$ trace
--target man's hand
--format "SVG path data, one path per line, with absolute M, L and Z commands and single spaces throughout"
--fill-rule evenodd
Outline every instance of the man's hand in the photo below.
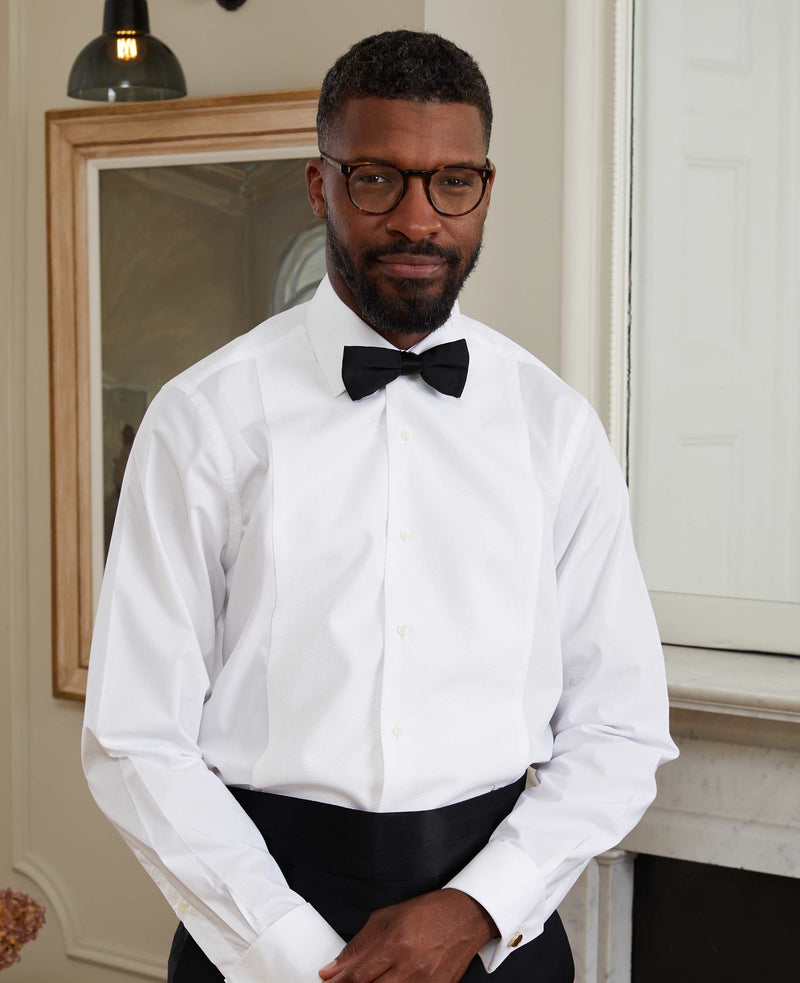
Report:
M 371 983 L 379 978 L 382 983 L 458 983 L 472 959 L 482 946 L 499 933 L 495 924 L 483 907 L 470 896 L 458 890 L 445 888 L 375 911 L 362 929 L 348 944 L 336 960 L 321 969 L 318 975 L 328 983 Z

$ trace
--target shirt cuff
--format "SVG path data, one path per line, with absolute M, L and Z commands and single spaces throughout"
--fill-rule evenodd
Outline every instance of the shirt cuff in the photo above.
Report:
M 495 970 L 515 948 L 537 937 L 543 930 L 542 904 L 545 894 L 543 877 L 535 864 L 527 855 L 511 844 L 502 840 L 492 840 L 445 887 L 458 889 L 471 896 L 483 906 L 493 919 L 500 933 L 500 938 L 491 940 L 478 952 L 487 972 Z
M 225 978 L 227 983 L 320 983 L 319 970 L 339 955 L 345 945 L 344 941 L 309 903 L 304 903 L 293 908 L 267 928 Z

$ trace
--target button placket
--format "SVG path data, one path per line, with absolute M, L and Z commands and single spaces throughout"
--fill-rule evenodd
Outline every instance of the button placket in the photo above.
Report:
M 407 422 L 406 406 L 409 400 L 408 386 L 389 386 L 386 390 L 386 429 L 389 482 L 388 487 L 385 592 L 385 641 L 381 707 L 381 727 L 384 763 L 384 785 L 382 807 L 391 802 L 404 780 L 405 768 L 403 763 L 408 752 L 407 740 L 412 728 L 407 713 L 412 695 L 408 690 L 413 684 L 407 667 L 413 652 L 414 615 L 413 606 L 413 578 L 410 566 L 413 554 L 411 525 L 407 511 L 412 480 L 413 436 L 411 427 Z
M 411 530 L 404 526 L 399 531 L 399 536 L 402 541 L 407 542 L 412 536 Z M 411 439 L 411 431 L 405 427 L 400 432 L 401 440 L 406 443 Z M 398 627 L 398 633 L 400 630 Z
M 397 387 L 393 390 L 387 387 L 387 422 L 390 438 L 389 443 L 390 491 L 388 527 L 396 530 L 394 541 L 387 543 L 387 579 L 391 577 L 395 583 L 391 592 L 395 603 L 393 607 L 396 637 L 405 642 L 411 629 L 406 620 L 409 613 L 409 600 L 400 589 L 400 585 L 406 585 L 409 580 L 407 574 L 410 558 L 407 545 L 412 535 L 411 530 L 398 514 L 408 502 L 410 461 L 408 453 L 412 432 L 404 419 L 404 405 L 408 396 L 404 387 Z M 393 417 L 400 418 L 393 426 Z M 401 439 L 397 443 L 397 434 Z
M 407 455 L 403 453 L 401 448 L 398 464 L 400 471 L 404 477 L 408 474 L 408 468 Z M 397 635 L 402 639 L 406 639 L 409 633 L 409 626 L 404 623 L 397 625 L 396 630 Z M 404 526 L 399 529 L 399 539 L 405 544 L 411 537 L 411 533 L 409 529 Z M 410 439 L 411 434 L 409 429 L 405 427 L 399 431 L 401 439 L 406 444 Z M 409 560 L 407 554 L 398 555 L 398 567 L 406 565 Z M 399 500 L 404 502 L 407 500 L 404 494 Z M 403 484 L 408 484 L 404 480 Z

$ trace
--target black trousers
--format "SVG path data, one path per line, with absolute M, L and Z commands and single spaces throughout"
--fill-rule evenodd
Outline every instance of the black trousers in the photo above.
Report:
M 309 902 L 347 942 L 356 934 L 375 910 L 442 887 L 483 848 L 496 826 L 508 815 L 525 786 L 524 777 L 514 784 L 441 809 L 394 813 L 369 813 L 290 797 L 236 788 L 229 789 L 257 826 L 291 888 Z M 461 983 L 572 983 L 575 974 L 569 944 L 559 917 L 554 912 L 539 937 L 516 948 L 490 976 L 478 956 L 474 957 Z M 169 959 L 168 983 L 222 983 L 223 977 L 181 925 L 175 934 Z

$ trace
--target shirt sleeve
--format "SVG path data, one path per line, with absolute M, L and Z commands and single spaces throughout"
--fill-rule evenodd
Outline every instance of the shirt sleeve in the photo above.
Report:
M 219 664 L 220 632 L 226 594 L 225 571 L 236 545 L 237 494 L 232 466 L 212 410 L 202 396 L 169 385 L 155 398 L 140 428 L 127 467 L 101 592 L 91 652 L 82 750 L 84 769 L 94 798 L 154 880 L 198 944 L 230 983 L 311 983 L 318 980 L 318 970 L 340 952 L 345 943 L 306 901 L 290 889 L 256 828 L 217 775 L 206 766 L 198 741 L 203 707 Z
M 655 774 L 658 765 L 678 756 L 669 734 L 668 701 L 662 651 L 650 601 L 633 545 L 625 483 L 600 421 L 586 403 L 573 426 L 563 456 L 561 493 L 553 530 L 559 629 L 563 675 L 562 694 L 550 723 L 553 737 L 552 757 L 545 763 L 534 763 L 537 785 L 525 789 L 509 817 L 497 828 L 486 847 L 448 885 L 474 896 L 493 917 L 501 934 L 480 951 L 487 971 L 495 970 L 514 949 L 538 936 L 548 918 L 593 857 L 614 846 L 634 827 L 656 795 Z

